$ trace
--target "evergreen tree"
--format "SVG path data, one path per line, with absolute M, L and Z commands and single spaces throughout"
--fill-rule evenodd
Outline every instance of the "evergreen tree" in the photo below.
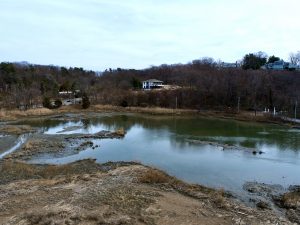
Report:
M 86 93 L 83 93 L 82 96 L 82 108 L 85 109 L 89 108 L 90 104 L 89 98 Z

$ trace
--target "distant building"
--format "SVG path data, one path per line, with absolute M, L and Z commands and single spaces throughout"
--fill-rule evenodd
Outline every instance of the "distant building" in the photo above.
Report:
M 156 89 L 163 88 L 164 84 L 163 86 L 163 81 L 158 80 L 154 79 L 150 79 L 150 80 L 143 81 L 143 89 L 146 90 Z
M 237 62 L 233 63 L 221 62 L 223 63 L 220 63 L 219 67 L 222 68 L 240 68 L 241 67 L 240 63 Z
M 61 91 L 60 90 L 59 95 L 70 95 L 74 93 L 71 91 Z
M 60 99 L 62 103 L 63 106 L 65 106 L 77 104 L 81 104 L 82 100 L 82 98 L 80 96 L 80 90 L 76 90 L 74 91 L 60 91 L 59 93 Z
M 288 62 L 283 61 L 285 60 L 280 60 L 278 61 L 277 61 L 273 63 L 269 63 L 264 66 L 263 65 L 263 69 L 274 70 L 296 70 L 300 68 L 298 66 Z

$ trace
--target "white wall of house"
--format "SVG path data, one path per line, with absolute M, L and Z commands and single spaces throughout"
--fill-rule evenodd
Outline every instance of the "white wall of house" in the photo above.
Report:
M 151 89 L 163 87 L 163 82 L 161 81 L 157 81 L 147 80 L 149 81 L 144 81 L 143 84 L 143 89 Z

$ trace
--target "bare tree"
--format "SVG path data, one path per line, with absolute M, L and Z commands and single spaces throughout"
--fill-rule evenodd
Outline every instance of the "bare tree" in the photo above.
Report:
M 299 51 L 295 53 L 290 53 L 290 62 L 295 65 L 300 65 L 300 51 Z

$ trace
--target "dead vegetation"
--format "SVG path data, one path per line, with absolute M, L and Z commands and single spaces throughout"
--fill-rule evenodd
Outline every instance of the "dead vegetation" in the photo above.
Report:
M 287 208 L 294 208 L 292 209 L 300 208 L 300 191 L 292 191 L 287 193 L 282 196 L 281 201 L 284 207 Z
M 21 162 L 5 161 L 0 164 L 0 196 L 1 200 L 0 207 L 0 224 L 11 225 L 49 224 L 90 225 L 108 224 L 112 225 L 123 224 L 147 224 L 152 225 L 159 224 L 165 224 L 220 225 L 244 224 L 257 225 L 274 224 L 291 225 L 285 219 L 277 217 L 271 212 L 263 212 L 245 207 L 227 198 L 223 190 L 218 191 L 197 185 L 192 185 L 185 183 L 158 170 L 135 163 L 114 163 L 98 164 L 93 160 L 85 160 L 66 165 L 28 165 Z
M 117 136 L 124 137 L 126 133 L 127 132 L 123 129 L 125 128 L 121 128 L 119 129 L 114 132 L 116 135 Z
M 0 164 L 0 184 L 6 184 L 10 182 L 19 180 L 36 179 L 50 179 L 59 176 L 70 176 L 76 174 L 92 173 L 96 171 L 101 170 L 101 167 L 97 164 L 96 164 L 94 160 L 85 160 L 70 164 L 62 165 L 33 165 L 22 162 L 9 160 L 6 160 Z
M 36 130 L 30 126 L 26 125 L 5 125 L 7 126 L 0 127 L 0 133 L 2 133 L 12 135 L 19 135 L 27 133 L 33 132 Z
M 160 184 L 169 182 L 172 179 L 164 173 L 160 171 L 153 169 L 149 170 L 148 169 L 145 173 L 140 176 L 138 180 L 142 183 L 155 184 Z
M 124 112 L 137 113 L 141 113 L 157 115 L 173 115 L 171 114 L 185 115 L 196 114 L 198 110 L 188 109 L 174 109 L 170 108 L 154 107 L 125 107 L 110 105 L 101 105 L 97 104 L 99 105 L 92 105 L 84 112 Z M 55 111 L 61 113 L 80 112 L 83 110 L 75 105 L 73 106 L 64 106 Z
M 162 171 L 152 168 L 148 168 L 148 170 L 141 174 L 138 178 L 138 182 L 148 184 L 159 186 L 161 188 L 169 190 L 171 189 L 177 191 L 182 194 L 195 198 L 200 199 L 207 199 L 209 195 L 211 199 L 215 206 L 219 208 L 226 208 L 228 205 L 226 201 L 226 193 L 223 189 L 217 190 L 206 187 L 199 185 L 186 184 L 186 183 L 181 181 L 174 177 L 170 176 Z
M 30 109 L 25 111 L 19 110 L 0 110 L 0 120 L 6 121 L 9 120 L 15 120 L 23 117 L 34 116 L 44 116 L 53 114 L 53 111 L 49 109 L 45 108 L 39 108 L 35 109 Z
M 286 209 L 286 217 L 292 222 L 297 223 L 295 224 L 300 224 L 300 187 L 298 186 L 292 186 L 292 190 L 290 190 L 290 192 L 283 194 L 279 202 L 280 206 Z

